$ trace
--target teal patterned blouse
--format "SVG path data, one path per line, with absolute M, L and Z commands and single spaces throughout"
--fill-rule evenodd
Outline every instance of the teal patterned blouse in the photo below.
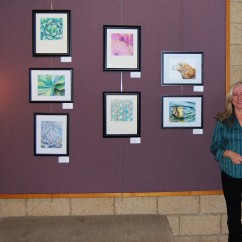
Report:
M 242 128 L 239 123 L 236 117 L 233 124 L 231 126 L 228 122 L 228 120 L 223 122 L 219 121 L 217 121 L 214 131 L 212 141 L 212 143 L 210 147 L 210 151 L 214 154 L 216 160 L 218 161 L 220 165 L 220 169 L 223 171 L 228 175 L 234 178 L 242 178 L 242 165 L 240 164 L 233 164 L 231 159 L 223 157 L 223 152 L 224 154 L 225 150 L 230 150 L 238 153 L 242 155 Z M 230 120 L 231 121 L 232 117 Z

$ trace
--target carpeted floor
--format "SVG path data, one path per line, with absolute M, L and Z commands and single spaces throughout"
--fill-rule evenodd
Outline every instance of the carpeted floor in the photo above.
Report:
M 105 215 L 103 216 L 70 216 L 40 217 L 16 217 L 0 218 L 0 242 L 137 242 L 174 242 L 170 226 L 166 216 L 158 215 Z

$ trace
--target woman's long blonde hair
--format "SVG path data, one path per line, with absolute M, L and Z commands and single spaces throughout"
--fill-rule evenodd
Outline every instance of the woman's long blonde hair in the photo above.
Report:
M 232 98 L 234 87 L 239 86 L 241 85 L 242 87 L 242 81 L 239 81 L 235 83 L 231 85 L 231 86 L 227 94 L 225 106 L 225 108 L 224 112 L 221 112 L 217 113 L 216 118 L 221 121 L 224 121 L 234 116 L 234 107 L 232 103 Z

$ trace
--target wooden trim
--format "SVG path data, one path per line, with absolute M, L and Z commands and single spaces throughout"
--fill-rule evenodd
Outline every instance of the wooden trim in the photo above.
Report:
M 230 1 L 232 0 L 226 0 L 226 92 L 227 94 L 230 87 L 230 55 Z
M 0 199 L 36 199 L 61 198 L 117 198 L 122 197 L 120 198 L 135 197 L 152 197 L 173 196 L 195 196 L 216 195 L 222 195 L 224 191 L 220 190 L 215 190 L 211 191 L 192 191 L 170 192 L 158 192 L 136 193 L 81 193 L 75 194 L 77 193 L 67 194 L 0 194 Z

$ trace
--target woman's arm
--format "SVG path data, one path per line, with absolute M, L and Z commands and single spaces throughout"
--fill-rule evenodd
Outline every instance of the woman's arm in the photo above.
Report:
M 234 164 L 241 164 L 242 162 L 242 156 L 239 154 L 233 151 L 229 150 L 225 150 L 223 156 L 223 157 L 227 157 L 231 159 Z
M 210 147 L 210 151 L 215 155 L 215 159 L 218 161 L 222 161 L 223 158 L 230 158 L 234 164 L 241 164 L 242 162 L 242 156 L 238 153 L 231 150 L 226 149 L 226 145 L 225 147 L 226 141 L 224 140 L 223 129 L 225 128 L 222 122 L 218 121 L 217 122 L 214 131 L 212 141 L 212 143 Z
M 222 122 L 218 121 L 217 122 L 213 132 L 212 143 L 210 147 L 210 150 L 213 155 L 214 155 L 216 160 L 218 161 L 222 161 L 223 156 L 224 158 L 224 153 L 226 149 L 225 146 L 225 142 L 224 140 L 222 130 L 223 132 L 223 126 Z

